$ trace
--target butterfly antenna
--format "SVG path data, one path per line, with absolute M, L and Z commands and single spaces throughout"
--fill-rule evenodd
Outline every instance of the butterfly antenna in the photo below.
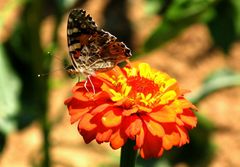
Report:
M 53 56 L 52 52 L 48 51 L 47 54 L 49 56 Z
M 53 57 L 59 61 L 63 61 L 62 60 L 59 56 L 54 55 L 52 52 L 48 51 L 47 54 L 49 57 Z
M 37 77 L 39 78 L 44 76 L 48 76 L 49 74 L 50 73 L 47 73 L 43 74 L 38 74 Z
M 62 70 L 62 68 L 49 71 L 48 73 L 37 74 L 37 77 L 41 77 L 50 75 L 50 73 L 55 72 L 61 71 L 64 70 L 69 70 L 67 68 L 69 67 L 64 67 Z
M 58 56 L 54 55 L 52 52 L 48 51 L 47 54 L 49 56 L 53 57 L 57 60 L 61 62 L 64 60 Z M 70 65 L 64 65 L 66 64 L 62 65 L 65 66 L 63 68 L 64 70 L 68 70 L 69 66 Z

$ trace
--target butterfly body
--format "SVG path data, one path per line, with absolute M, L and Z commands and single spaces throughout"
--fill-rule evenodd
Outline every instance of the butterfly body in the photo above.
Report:
M 92 75 L 96 72 L 105 72 L 112 69 L 119 63 L 127 60 L 131 56 L 131 52 L 129 48 L 122 42 L 118 41 L 116 37 L 111 34 L 110 33 L 98 28 L 95 23 L 90 16 L 91 15 L 86 15 L 85 11 L 81 9 L 75 9 L 70 12 L 68 20 L 67 32 L 69 52 L 74 70 L 81 74 L 88 75 Z

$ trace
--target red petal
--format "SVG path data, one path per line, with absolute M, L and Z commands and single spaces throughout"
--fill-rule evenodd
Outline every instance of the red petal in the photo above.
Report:
M 138 108 L 136 107 L 134 107 L 130 109 L 124 109 L 124 112 L 123 110 L 122 115 L 126 116 L 130 116 L 132 114 L 137 112 L 138 110 Z
M 105 102 L 110 100 L 110 97 L 107 92 L 102 91 L 94 95 L 93 100 L 96 101 L 96 100 L 99 101 Z
M 117 149 L 121 147 L 125 144 L 127 140 L 127 136 L 123 134 L 120 130 L 119 128 L 114 134 L 113 133 L 110 139 L 110 144 L 113 149 Z
M 96 128 L 98 126 L 96 124 L 91 122 L 91 119 L 94 117 L 90 114 L 85 114 L 82 118 L 80 122 L 79 123 L 78 127 L 79 129 L 83 129 L 87 131 L 90 131 Z
M 68 107 L 69 114 L 71 117 L 71 123 L 73 123 L 82 118 L 80 117 L 89 111 L 91 108 L 90 103 L 83 103 L 83 102 L 78 100 L 74 98 L 71 98 L 71 100 L 69 99 L 67 103 Z
M 140 132 L 136 137 L 136 147 L 134 148 L 138 148 L 142 147 L 144 141 L 145 135 L 145 131 L 147 130 L 143 130 L 146 128 L 144 127 L 143 126 L 140 130 Z
M 114 110 L 107 111 L 102 117 L 101 120 L 102 120 L 102 124 L 106 127 L 113 127 L 117 126 L 121 123 L 122 117 L 122 116 L 118 114 L 119 115 L 115 114 L 118 112 L 116 110 L 120 110 L 116 108 L 114 112 Z
M 195 117 L 182 115 L 180 117 L 183 122 L 191 126 L 192 127 L 196 127 L 197 122 L 197 118 Z
M 163 147 L 167 150 L 171 149 L 173 145 L 174 146 L 175 146 L 179 144 L 180 140 L 180 136 L 179 134 L 174 132 L 175 133 L 173 133 L 169 135 L 165 135 L 163 138 Z
M 71 97 L 67 99 L 64 101 L 65 106 L 66 105 L 70 105 L 68 104 L 72 101 L 73 97 Z
M 176 119 L 176 124 L 180 126 L 184 126 L 184 124 L 182 120 L 178 117 Z
M 155 120 L 162 123 L 175 122 L 176 120 L 176 112 L 168 107 L 169 106 L 165 106 L 167 107 L 161 108 L 161 110 L 155 112 L 149 113 L 149 116 L 153 118 Z
M 129 138 L 133 139 L 134 140 L 136 135 L 139 134 L 141 129 L 142 129 L 142 123 L 141 119 L 140 119 L 136 116 L 133 116 L 129 117 L 125 119 L 129 124 L 125 131 Z
M 110 129 L 106 130 L 107 131 L 97 133 L 96 137 L 96 141 L 99 143 L 106 142 L 108 142 L 110 138 L 112 133 L 112 129 Z
M 182 108 L 185 109 L 190 108 L 195 110 L 199 110 L 195 107 L 197 106 L 194 106 L 191 102 L 187 100 L 183 97 L 180 99 L 177 100 L 180 102 Z
M 83 82 L 79 82 L 73 87 L 72 91 L 73 93 L 78 91 L 83 88 L 84 88 L 84 83 Z
M 166 134 L 165 133 L 164 129 L 161 124 L 152 120 L 151 119 L 147 120 L 143 118 L 144 119 L 144 123 L 145 123 L 147 128 L 152 135 L 155 136 L 162 137 Z
M 151 133 L 145 131 L 145 135 L 142 147 L 140 149 L 140 154 L 142 158 L 146 159 L 154 157 L 160 157 L 162 155 L 163 151 L 162 142 L 162 138 L 161 138 L 151 135 Z
M 104 111 L 104 110 L 110 106 L 108 103 L 103 103 L 105 104 L 102 104 L 98 106 L 91 111 L 91 115 L 92 113 L 94 115 Z
M 79 130 L 80 134 L 82 135 L 84 140 L 86 144 L 90 143 L 91 141 L 95 139 L 97 131 L 96 130 L 88 131 L 83 130 Z
M 81 117 L 89 111 L 88 108 L 86 109 L 73 109 L 69 110 L 69 112 L 71 116 L 70 120 L 71 124 L 72 124 L 81 119 Z
M 186 130 L 182 129 L 181 127 L 177 126 L 178 132 L 179 130 L 180 138 L 179 146 L 181 146 L 189 142 L 188 134 L 187 134 Z
M 75 98 L 79 100 L 84 102 L 88 102 L 92 100 L 88 98 L 90 97 L 87 97 L 85 93 L 81 92 L 75 92 L 73 96 Z

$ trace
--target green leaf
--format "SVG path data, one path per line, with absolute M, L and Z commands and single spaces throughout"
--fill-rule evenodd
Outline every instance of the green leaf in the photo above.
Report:
M 162 6 L 162 2 L 163 4 L 162 0 L 147 0 L 146 7 L 145 6 L 145 11 L 149 14 L 153 14 L 158 12 Z
M 151 51 L 154 49 L 159 47 L 164 44 L 171 39 L 180 33 L 187 25 L 181 24 L 174 24 L 166 20 L 163 20 L 163 21 L 156 29 L 146 41 L 144 45 L 144 51 L 147 52 Z
M 233 19 L 234 19 L 234 24 L 236 32 L 238 39 L 240 36 L 240 1 L 238 0 L 231 0 L 231 2 L 233 5 L 234 11 L 235 11 Z
M 12 69 L 8 61 L 7 62 L 7 57 L 1 44 L 0 46 L 0 131 L 6 134 L 10 132 L 15 129 L 16 124 L 15 119 L 12 119 L 16 116 L 19 106 L 19 93 L 21 86 L 19 78 L 17 76 Z
M 220 1 L 220 2 L 216 7 L 216 14 L 214 19 L 208 23 L 208 26 L 212 36 L 215 45 L 223 49 L 223 51 L 227 53 L 228 52 L 230 48 L 232 43 L 236 40 L 237 36 L 237 32 L 235 26 L 235 9 L 231 2 L 229 1 Z
M 236 86 L 240 86 L 240 74 L 232 72 L 233 71 L 227 70 L 221 70 L 212 74 L 208 77 L 206 79 L 203 85 L 199 90 L 194 93 L 193 92 L 189 98 L 190 102 L 191 101 L 195 104 L 197 104 L 203 99 L 214 92 L 227 88 Z
M 174 2 L 169 9 L 164 17 L 172 21 L 178 21 L 187 19 L 197 15 L 201 14 L 211 8 L 215 4 L 216 0 L 191 0 L 193 1 L 185 0 L 175 0 Z
M 206 22 L 212 19 L 213 15 L 213 6 L 215 1 L 214 0 L 210 0 L 206 1 L 200 0 L 191 1 L 185 0 L 176 0 L 170 7 L 169 9 L 163 17 L 162 21 L 157 27 L 146 41 L 143 47 L 143 51 L 148 52 L 158 47 L 160 47 L 167 42 L 178 35 L 180 33 L 187 27 L 195 23 L 200 22 Z

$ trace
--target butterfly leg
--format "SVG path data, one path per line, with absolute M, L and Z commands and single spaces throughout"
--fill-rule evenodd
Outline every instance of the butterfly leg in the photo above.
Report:
M 87 84 L 88 80 L 86 80 L 84 84 L 84 87 L 87 91 L 88 93 L 89 91 L 87 87 Z
M 88 91 L 86 92 L 90 92 L 88 88 L 87 87 L 87 83 L 89 79 L 90 84 L 91 84 L 94 95 L 96 93 L 94 85 L 92 82 L 90 77 L 92 76 L 90 74 L 89 76 L 88 74 L 87 79 L 84 84 L 84 88 Z
M 128 59 L 124 61 L 128 64 L 125 66 L 132 68 L 132 64 L 131 63 Z
M 93 93 L 95 94 L 96 93 L 94 85 L 92 82 L 90 77 L 92 76 L 90 75 L 87 76 L 87 77 L 92 87 Z

